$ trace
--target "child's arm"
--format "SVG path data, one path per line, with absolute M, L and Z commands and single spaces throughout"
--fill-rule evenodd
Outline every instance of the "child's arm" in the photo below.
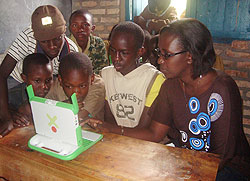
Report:
M 2 120 L 0 120 L 0 138 L 1 138 L 8 134 L 13 128 L 13 122 L 10 120 L 6 121 Z
M 17 111 L 13 111 L 12 109 L 13 117 L 14 126 L 17 127 L 27 126 L 31 124 L 32 122 L 32 114 L 30 106 L 31 105 L 27 102 L 25 103 L 19 107 Z

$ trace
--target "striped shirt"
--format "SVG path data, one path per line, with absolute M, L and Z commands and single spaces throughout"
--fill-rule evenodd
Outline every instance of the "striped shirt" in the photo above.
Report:
M 30 26 L 28 28 L 21 32 L 17 37 L 8 50 L 7 54 L 9 55 L 17 61 L 17 63 L 14 69 L 11 74 L 12 77 L 16 80 L 21 83 L 23 81 L 20 75 L 21 75 L 22 71 L 23 61 L 26 56 L 30 54 L 35 53 L 36 49 L 37 43 L 33 35 L 33 31 Z M 78 53 L 78 49 L 74 42 L 65 36 L 65 43 L 68 43 L 69 49 L 70 52 L 74 52 L 77 51 Z M 59 60 L 59 56 L 61 53 L 60 51 L 59 55 L 52 60 L 53 64 L 53 74 L 58 74 Z

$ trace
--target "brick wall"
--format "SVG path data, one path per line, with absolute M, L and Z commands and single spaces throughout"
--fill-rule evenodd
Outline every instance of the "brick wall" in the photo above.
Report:
M 240 90 L 241 95 L 243 100 L 243 121 L 244 131 L 247 137 L 249 144 L 250 142 L 250 60 L 249 62 L 250 56 L 250 41 L 245 41 L 235 40 L 230 44 L 226 44 L 214 43 L 214 46 L 217 54 L 221 56 L 223 60 L 225 71 L 226 73 L 232 77 L 236 82 Z
M 125 15 L 124 11 L 125 9 L 124 0 L 73 0 L 72 3 L 72 7 L 73 11 L 77 9 L 87 9 L 93 14 L 94 18 L 94 23 L 96 26 L 94 33 L 96 35 L 104 39 L 107 39 L 110 31 L 114 25 L 124 20 Z

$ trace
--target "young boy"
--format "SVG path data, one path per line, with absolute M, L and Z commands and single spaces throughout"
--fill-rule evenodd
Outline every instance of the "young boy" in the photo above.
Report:
M 77 10 L 72 13 L 69 20 L 69 29 L 73 35 L 71 38 L 78 46 L 79 50 L 84 53 L 89 57 L 92 62 L 94 73 L 99 74 L 99 71 L 104 67 L 109 65 L 106 54 L 106 50 L 105 45 L 103 41 L 100 37 L 94 36 L 92 34 L 95 28 L 95 26 L 93 23 L 93 15 L 86 10 L 82 9 L 81 10 Z
M 32 85 L 33 89 L 35 95 L 41 97 L 45 97 L 49 91 L 53 81 L 53 68 L 52 63 L 48 58 L 48 57 L 43 54 L 39 53 L 29 54 L 24 60 L 23 63 L 23 69 L 21 75 L 26 87 L 29 85 Z M 24 94 L 22 102 L 20 107 L 19 105 L 18 111 L 13 111 L 13 118 L 14 126 L 18 127 L 22 126 L 26 126 L 32 123 L 32 115 L 30 106 L 26 92 L 24 92 Z
M 59 70 L 58 81 L 55 81 L 50 91 L 46 97 L 52 99 L 60 101 L 69 101 L 72 94 L 76 93 L 77 98 L 79 106 L 79 120 L 84 120 L 89 117 L 93 117 L 98 119 L 103 120 L 103 114 L 104 100 L 105 90 L 103 81 L 100 77 L 93 75 L 93 69 L 92 64 L 89 58 L 85 54 L 76 52 L 72 52 L 65 56 L 61 61 L 59 66 Z M 92 96 L 86 96 L 90 94 Z
M 127 130 L 133 128 L 148 127 L 150 124 L 150 120 L 147 113 L 152 103 L 158 94 L 160 88 L 165 79 L 162 73 L 159 72 L 155 67 L 148 63 L 142 64 L 139 63 L 139 59 L 142 55 L 143 51 L 144 33 L 140 26 L 132 22 L 124 22 L 118 24 L 113 30 L 110 41 L 110 55 L 112 59 L 113 66 L 106 67 L 103 69 L 101 74 L 104 80 L 106 93 L 105 108 L 105 122 L 102 123 L 101 128 L 107 131 L 124 135 Z
M 1 122 L 4 121 L 8 123 L 0 123 L 1 124 L 7 127 L 12 121 L 12 117 L 9 111 L 8 102 L 14 105 L 20 101 L 15 98 L 12 98 L 12 93 L 17 85 L 23 82 L 21 76 L 23 60 L 26 56 L 35 52 L 44 54 L 49 57 L 52 61 L 53 65 L 53 72 L 56 76 L 58 69 L 59 63 L 61 58 L 68 53 L 74 51 L 78 51 L 78 49 L 74 42 L 69 39 L 65 36 L 66 28 L 66 22 L 62 14 L 58 8 L 54 6 L 50 5 L 44 5 L 38 7 L 33 13 L 31 19 L 31 27 L 27 28 L 19 34 L 8 50 L 6 55 L 0 67 L 0 116 Z M 23 99 L 20 94 L 18 99 Z M 23 90 L 19 91 L 22 92 Z

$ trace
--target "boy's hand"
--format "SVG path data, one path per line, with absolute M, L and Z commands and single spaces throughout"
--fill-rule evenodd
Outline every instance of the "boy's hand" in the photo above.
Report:
M 79 125 L 84 126 L 84 124 L 87 124 L 92 128 L 96 130 L 103 130 L 101 129 L 100 129 L 102 124 L 104 123 L 100 120 L 94 119 L 95 118 L 90 118 L 88 119 L 84 120 L 86 121 L 81 122 L 81 124 Z
M 83 110 L 84 108 L 85 102 L 81 101 L 78 101 L 78 104 L 79 110 Z
M 99 120 L 91 118 L 89 119 L 88 119 L 84 121 L 79 125 L 84 126 L 82 125 L 87 124 L 92 128 L 98 131 L 99 132 L 107 133 L 111 131 L 109 130 L 112 125 L 106 122 Z
M 10 120 L 6 121 L 0 120 L 0 138 L 1 138 L 8 134 L 13 128 L 13 122 Z
M 29 117 L 27 115 L 17 112 L 16 111 L 13 115 L 13 123 L 14 127 L 22 127 L 30 125 L 31 121 Z

